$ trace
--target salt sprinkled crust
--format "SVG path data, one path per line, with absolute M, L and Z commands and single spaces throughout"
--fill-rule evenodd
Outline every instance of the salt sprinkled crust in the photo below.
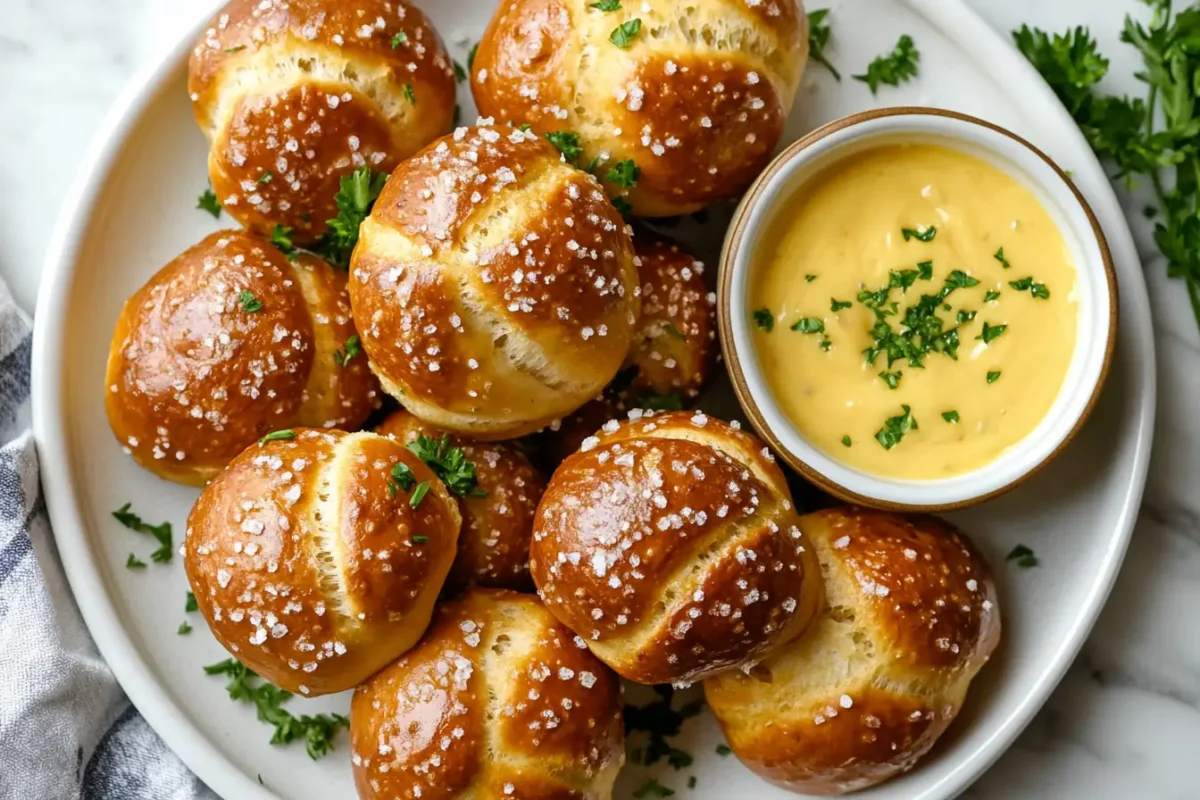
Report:
M 545 481 L 521 451 L 505 443 L 480 443 L 451 436 L 452 446 L 461 448 L 466 459 L 474 464 L 478 488 L 487 493 L 481 497 L 456 497 L 463 522 L 458 541 L 458 552 L 443 591 L 443 596 L 452 596 L 470 585 L 530 592 L 533 588 L 528 566 L 529 546 L 536 507 L 545 487 Z M 443 432 L 402 410 L 389 415 L 376 429 L 377 433 L 392 437 L 405 444 L 415 441 L 419 435 L 441 439 Z
M 422 12 L 403 0 L 232 0 L 221 9 L 194 47 L 189 66 L 189 90 L 196 118 L 210 143 L 209 172 L 214 191 L 225 210 L 248 229 L 269 234 L 276 224 L 293 228 L 297 243 L 313 243 L 325 230 L 325 221 L 338 213 L 333 201 L 341 178 L 363 165 L 384 173 L 451 128 L 456 94 L 453 65 L 438 35 Z
M 184 549 L 186 573 L 199 607 L 216 638 L 240 661 L 270 682 L 286 690 L 312 696 L 350 689 L 414 645 L 429 623 L 436 598 L 453 559 L 461 519 L 455 501 L 425 464 L 394 440 L 373 434 L 299 429 L 292 439 L 252 445 L 204 490 L 189 516 Z M 410 500 L 417 488 L 390 490 L 391 469 L 399 462 L 408 466 L 416 482 L 428 482 L 428 491 L 414 509 Z
M 803 794 L 838 794 L 866 788 L 912 768 L 956 717 L 971 681 L 999 643 L 1000 614 L 990 570 L 968 540 L 956 528 L 939 519 L 845 507 L 825 510 L 800 518 L 805 537 L 815 547 L 826 581 L 827 604 L 809 632 L 776 652 L 748 674 L 728 672 L 705 681 L 706 699 L 721 723 L 732 749 L 747 766 L 768 780 Z
M 333 354 L 355 333 L 344 274 L 314 256 L 298 252 L 292 262 L 263 239 L 237 230 L 214 233 L 167 264 L 126 301 L 116 324 L 107 364 L 106 411 L 116 438 L 138 463 L 166 479 L 202 486 L 244 448 L 272 430 L 299 425 L 357 427 L 378 404 L 378 386 L 362 355 L 340 367 Z
M 484 125 L 459 129 L 397 167 L 364 224 L 351 263 L 350 294 L 365 350 L 384 389 L 415 415 L 439 427 L 479 439 L 502 439 L 531 432 L 585 403 L 615 375 L 629 349 L 640 308 L 634 253 L 628 229 L 593 177 L 562 162 L 556 149 L 532 133 L 505 126 Z
M 569 131 L 579 134 L 584 149 L 579 163 L 586 165 L 598 157 L 597 175 L 630 158 L 642 172 L 626 196 L 637 215 L 655 217 L 692 212 L 721 198 L 738 194 L 767 164 L 783 130 L 807 59 L 807 22 L 798 0 L 662 0 L 626 3 L 611 13 L 593 7 L 591 0 L 502 0 L 478 47 L 471 76 L 473 93 L 481 113 L 515 123 L 529 122 L 538 133 Z M 623 48 L 609 40 L 618 26 L 641 25 Z M 605 184 L 615 195 L 627 192 L 616 183 Z
M 625 678 L 644 683 L 692 681 L 733 667 L 749 667 L 804 630 L 818 612 L 823 596 L 815 555 L 799 528 L 784 477 L 761 441 L 729 424 L 697 412 L 638 415 L 628 423 L 610 422 L 556 471 L 538 508 L 531 548 L 531 573 L 548 610 L 581 637 L 598 657 Z
M 391 800 L 395 798 L 501 800 L 609 800 L 625 754 L 619 680 L 530 596 L 495 590 L 475 589 L 456 601 L 439 607 L 433 624 L 418 646 L 356 690 L 350 712 L 354 773 L 359 796 L 365 800 Z

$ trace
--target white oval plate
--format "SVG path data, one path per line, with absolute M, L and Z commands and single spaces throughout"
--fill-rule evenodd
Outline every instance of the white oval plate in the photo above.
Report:
M 164 263 L 219 225 L 193 205 L 206 184 L 204 141 L 193 120 L 184 87 L 189 35 L 129 87 L 100 132 L 68 199 L 49 252 L 36 318 L 33 385 L 34 422 L 47 501 L 63 563 L 81 611 L 102 653 L 139 710 L 201 779 L 227 798 L 353 798 L 347 741 L 322 762 L 310 762 L 300 745 L 272 747 L 252 708 L 227 700 L 221 679 L 204 676 L 201 666 L 227 657 L 194 614 L 195 633 L 178 637 L 187 586 L 179 559 L 134 574 L 123 567 L 127 554 L 153 549 L 146 538 L 120 527 L 109 513 L 128 500 L 150 521 L 170 520 L 180 535 L 196 491 L 157 480 L 125 457 L 109 431 L 102 407 L 103 374 L 112 327 L 123 300 Z M 911 773 L 863 794 L 880 798 L 945 798 L 959 793 L 1002 753 L 1042 704 L 1083 642 L 1107 595 L 1125 550 L 1144 486 L 1154 415 L 1154 357 L 1148 300 L 1132 238 L 1105 175 L 1072 122 L 1036 74 L 1006 41 L 958 0 L 844 0 L 834 3 L 832 60 L 844 73 L 840 84 L 811 64 L 785 140 L 847 113 L 887 104 L 936 105 L 984 117 L 1027 137 L 1071 171 L 1105 227 L 1119 272 L 1121 331 L 1110 380 L 1090 423 L 1052 468 L 1005 498 L 954 516 L 990 558 L 997 572 L 1006 623 L 1002 648 L 974 685 L 967 708 L 934 752 Z M 721 736 L 707 713 L 690 721 L 675 745 L 697 756 L 693 767 L 678 773 L 663 765 L 657 778 L 687 798 L 791 798 L 713 751 Z M 884 87 L 877 98 L 849 76 L 892 47 L 901 32 L 912 34 L 921 53 L 921 78 L 898 89 Z M 487 22 L 493 3 L 474 0 L 421 0 L 459 61 Z M 713 225 L 675 229 L 714 267 L 723 228 Z M 1017 542 L 1035 548 L 1042 567 L 1020 572 L 1003 558 Z M 348 695 L 289 703 L 295 713 L 347 709 Z M 647 776 L 641 768 L 628 768 L 615 795 L 626 800 Z M 715 413 L 737 411 L 720 388 L 701 405 Z M 466 120 L 474 116 L 466 86 L 459 88 Z M 695 790 L 685 790 L 689 774 L 697 777 Z

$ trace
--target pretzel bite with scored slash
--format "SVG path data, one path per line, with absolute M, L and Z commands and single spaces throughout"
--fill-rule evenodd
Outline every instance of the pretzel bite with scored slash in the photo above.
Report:
M 445 430 L 488 441 L 526 434 L 582 405 L 614 377 L 629 349 L 640 309 L 634 252 L 627 227 L 592 177 L 563 163 L 556 150 L 533 133 L 506 126 L 484 125 L 459 129 L 396 168 L 363 226 L 351 263 L 350 293 L 365 352 L 384 389 L 416 416 Z
M 287 436 L 251 446 L 204 490 L 189 516 L 184 552 L 187 575 L 199 607 L 217 640 L 247 667 L 282 689 L 311 696 L 349 690 L 414 645 L 429 624 L 435 600 L 453 561 L 461 516 L 448 490 L 424 463 L 395 440 L 373 434 L 297 429 Z
M 434 622 L 419 645 L 356 690 L 351 707 L 351 740 L 356 787 L 362 800 L 391 800 L 395 798 L 499 800 L 610 800 L 616 776 L 625 758 L 619 681 L 531 596 L 476 588 L 458 600 L 439 606 Z
M 660 217 L 693 212 L 717 200 L 737 194 L 765 168 L 782 133 L 807 59 L 807 21 L 798 0 L 662 0 L 626 3 L 607 11 L 589 0 L 502 0 L 478 47 L 470 78 L 479 113 L 516 124 L 526 122 L 541 134 L 555 134 L 568 159 L 594 170 L 614 197 L 623 197 L 637 216 Z
M 815 554 L 801 533 L 784 477 L 761 441 L 730 424 L 696 412 L 639 415 L 622 425 L 612 421 L 556 470 L 538 508 L 531 551 L 531 573 L 548 610 L 585 640 L 592 652 L 624 678 L 643 683 L 688 682 L 731 668 L 752 666 L 776 648 L 804 631 L 819 610 L 823 595 Z
M 196 119 L 210 143 L 209 172 L 212 186 L 222 206 L 243 226 L 267 235 L 278 225 L 291 229 L 296 243 L 312 244 L 324 233 L 326 220 L 337 215 L 334 199 L 341 179 L 363 165 L 384 173 L 451 128 L 456 98 L 453 65 L 438 35 L 422 12 L 403 0 L 232 0 L 221 9 L 194 47 L 189 64 L 189 90 Z
M 463 523 L 458 542 L 458 552 L 443 591 L 444 596 L 453 595 L 470 585 L 518 591 L 532 591 L 528 562 L 533 519 L 545 482 L 522 452 L 505 443 L 480 443 L 449 436 L 402 410 L 389 415 L 375 430 L 379 434 L 393 437 L 418 455 L 437 472 L 457 499 Z
M 1000 617 L 994 584 L 987 565 L 966 538 L 950 524 L 929 516 L 906 517 L 879 511 L 846 507 L 823 510 L 800 518 L 805 537 L 815 548 L 824 573 L 827 601 L 817 621 L 805 635 L 785 645 L 748 673 L 728 672 L 705 681 L 705 695 L 737 756 L 759 776 L 803 794 L 839 794 L 869 787 L 912 768 L 956 717 L 971 681 L 999 643 Z
M 202 486 L 242 450 L 272 430 L 294 426 L 357 427 L 378 404 L 378 385 L 362 356 L 350 357 L 357 337 L 351 316 L 345 274 L 315 256 L 297 252 L 292 261 L 260 237 L 238 231 L 213 233 L 165 266 L 126 301 L 115 327 L 107 367 L 106 411 L 115 436 L 139 464 L 166 479 Z

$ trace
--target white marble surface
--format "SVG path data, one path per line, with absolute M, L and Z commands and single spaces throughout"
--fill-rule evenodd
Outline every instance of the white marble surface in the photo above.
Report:
M 1131 215 L 1144 253 L 1156 325 L 1160 379 L 1158 427 L 1145 504 L 1118 584 L 1086 647 L 1053 697 L 1009 753 L 965 795 L 971 798 L 1200 798 L 1191 763 L 1200 755 L 1200 642 L 1195 623 L 1200 610 L 1200 426 L 1191 412 L 1200 394 L 1200 338 L 1181 285 L 1166 278 L 1139 213 Z M 110 103 L 130 75 L 214 4 L 209 0 L 2 0 L 0 35 L 0 197 L 0 272 L 23 307 L 33 309 L 41 263 L 55 215 L 87 144 Z M 1074 24 L 1088 24 L 1113 62 L 1110 89 L 1141 93 L 1131 75 L 1137 65 L 1134 53 L 1116 40 L 1123 14 L 1145 10 L 1136 0 L 968 0 L 1003 32 L 1026 22 L 1057 31 Z

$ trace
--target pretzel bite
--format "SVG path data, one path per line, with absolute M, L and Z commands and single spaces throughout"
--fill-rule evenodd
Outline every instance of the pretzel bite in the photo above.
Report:
M 282 689 L 312 696 L 350 689 L 413 646 L 429 624 L 435 600 L 453 561 L 461 517 L 447 488 L 422 461 L 395 440 L 374 434 L 296 429 L 291 437 L 252 445 L 204 490 L 189 516 L 184 550 L 186 573 L 198 606 L 219 642 L 249 668 Z
M 213 188 L 225 210 L 246 228 L 268 235 L 277 224 L 292 229 L 295 242 L 310 245 L 326 230 L 325 221 L 337 214 L 335 203 L 340 178 L 365 165 L 384 173 L 451 128 L 456 94 L 452 63 L 439 36 L 421 11 L 403 0 L 232 0 L 224 6 L 194 46 L 189 65 L 189 91 L 197 121 L 210 143 L 209 172 Z
M 568 159 L 593 169 L 613 195 L 624 197 L 638 216 L 659 217 L 693 212 L 719 199 L 737 194 L 763 170 L 780 138 L 808 56 L 807 25 L 799 0 L 658 0 L 652 3 L 628 2 L 609 12 L 586 0 L 502 0 L 478 47 L 470 79 L 480 113 L 514 123 L 528 122 L 541 134 L 556 133 Z
M 350 294 L 365 350 L 385 390 L 416 416 L 443 429 L 486 441 L 529 433 L 585 403 L 615 375 L 629 349 L 640 308 L 634 252 L 627 227 L 592 177 L 563 163 L 553 147 L 530 132 L 500 125 L 459 129 L 396 169 L 364 224 L 351 263 Z
M 458 552 L 442 595 L 452 595 L 471 585 L 522 591 L 533 591 L 528 569 L 530 541 L 534 512 L 546 484 L 524 454 L 510 445 L 499 443 L 477 443 L 448 435 L 402 410 L 389 415 L 375 431 L 393 438 L 421 454 L 435 454 L 439 470 L 452 461 L 452 475 L 446 478 L 447 486 L 456 497 L 463 522 L 458 541 Z M 458 462 L 453 450 L 460 450 L 462 461 Z
M 362 356 L 346 360 L 347 342 L 356 339 L 344 274 L 311 254 L 296 253 L 292 262 L 268 242 L 245 232 L 225 231 L 210 235 L 165 266 L 126 301 L 115 328 L 108 358 L 106 408 L 113 433 L 138 463 L 165 479 L 201 486 L 246 447 L 272 430 L 294 426 L 357 427 L 378 403 L 378 385 Z
M 736 427 L 696 411 L 641 415 L 620 425 L 613 420 L 563 463 L 550 480 L 537 512 L 531 549 L 531 574 L 549 611 L 583 638 L 598 657 L 625 678 L 643 683 L 690 682 L 729 668 L 752 666 L 775 648 L 802 633 L 818 611 L 823 595 L 815 557 L 800 530 L 783 475 L 760 440 Z
M 433 624 L 419 645 L 356 690 L 351 707 L 351 739 L 356 786 L 361 800 L 392 800 L 396 798 L 499 800 L 608 800 L 625 755 L 619 680 L 544 609 L 535 597 L 505 591 L 474 589 L 458 600 L 439 607 Z
M 802 794 L 833 795 L 866 788 L 912 768 L 956 717 L 971 681 L 995 649 L 1000 637 L 1000 616 L 989 568 L 967 539 L 950 524 L 929 516 L 906 517 L 879 511 L 846 507 L 823 510 L 800 519 L 805 539 L 815 547 L 825 579 L 827 601 L 810 632 L 784 646 L 748 673 L 727 672 L 705 681 L 705 694 L 736 755 L 759 776 Z

